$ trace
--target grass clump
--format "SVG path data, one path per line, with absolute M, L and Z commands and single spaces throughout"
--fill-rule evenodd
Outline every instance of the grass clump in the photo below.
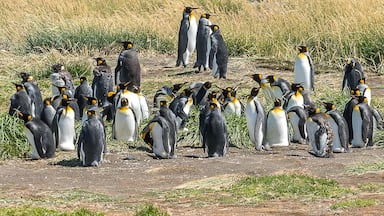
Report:
M 10 159 L 15 157 L 20 158 L 24 157 L 30 152 L 31 148 L 24 133 L 22 120 L 15 117 L 11 116 L 7 113 L 0 113 L 0 160 Z
M 135 212 L 134 216 L 169 216 L 169 214 L 167 212 L 160 209 L 152 204 L 147 204 L 141 207 Z
M 349 200 L 346 200 L 333 204 L 331 207 L 332 210 L 343 209 L 358 208 L 371 206 L 376 205 L 378 204 L 378 200 L 370 199 L 353 199 Z
M 380 161 L 378 162 L 368 163 L 364 163 L 355 165 L 348 168 L 347 167 L 347 172 L 355 174 L 362 174 L 370 172 L 383 172 L 384 170 L 384 161 Z
M 56 210 L 44 208 L 27 206 L 24 206 L 20 207 L 0 208 L 0 216 L 45 216 L 43 215 L 50 216 L 103 216 L 104 214 L 102 213 L 94 212 L 90 210 L 81 208 L 82 209 L 75 210 L 71 212 L 58 211 Z

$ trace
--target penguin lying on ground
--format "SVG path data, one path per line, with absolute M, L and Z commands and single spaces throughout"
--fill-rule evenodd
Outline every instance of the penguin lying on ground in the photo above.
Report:
M 56 149 L 51 129 L 44 122 L 38 118 L 33 118 L 31 114 L 19 113 L 20 117 L 24 120 L 24 131 L 28 140 L 32 147 L 33 151 L 30 158 L 34 159 L 51 158 L 55 156 Z
M 96 110 L 88 110 L 87 113 L 88 119 L 84 123 L 81 130 L 78 141 L 78 157 L 81 162 L 83 166 L 99 166 L 103 160 L 103 156 L 104 148 L 106 145 L 106 139 L 105 130 L 103 124 L 99 120 L 95 111 Z

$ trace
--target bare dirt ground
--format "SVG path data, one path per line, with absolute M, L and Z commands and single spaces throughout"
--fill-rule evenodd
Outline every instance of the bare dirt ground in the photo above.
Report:
M 187 146 L 179 146 L 177 150 L 177 159 L 161 160 L 153 159 L 149 153 L 139 149 L 133 149 L 122 152 L 111 152 L 106 155 L 104 163 L 98 168 L 77 166 L 75 152 L 58 152 L 54 159 L 34 161 L 22 159 L 9 160 L 0 162 L 0 207 L 27 205 L 68 210 L 82 207 L 106 213 L 106 215 L 132 215 L 135 211 L 134 207 L 150 202 L 173 215 L 337 215 L 382 215 L 384 211 L 384 193 L 366 193 L 355 195 L 355 198 L 379 200 L 381 204 L 362 208 L 331 210 L 330 206 L 336 202 L 351 197 L 344 197 L 339 200 L 331 199 L 304 202 L 296 199 L 276 199 L 255 205 L 227 204 L 196 204 L 192 198 L 173 201 L 167 201 L 165 197 L 157 194 L 179 188 L 203 188 L 213 187 L 218 188 L 227 186 L 240 177 L 250 175 L 258 176 L 288 173 L 303 174 L 334 179 L 343 187 L 352 188 L 360 184 L 380 184 L 384 182 L 384 172 L 370 172 L 362 174 L 352 174 L 345 171 L 348 167 L 359 164 L 383 161 L 384 149 L 380 147 L 365 149 L 354 149 L 350 154 L 335 154 L 333 158 L 323 159 L 314 157 L 308 154 L 308 146 L 293 144 L 285 148 L 275 148 L 269 152 L 257 152 L 246 149 L 230 148 L 229 153 L 223 158 L 208 159 L 202 148 Z M 151 83 L 155 79 L 162 79 L 166 83 L 176 79 L 189 81 L 204 80 L 212 80 L 208 72 L 196 74 L 187 70 L 164 67 L 174 65 L 174 57 L 166 57 L 153 63 L 152 56 L 143 56 L 143 85 Z M 241 83 L 248 88 L 255 84 L 248 78 L 244 78 L 245 74 L 270 72 L 285 76 L 290 81 L 293 72 L 283 70 L 279 67 L 265 69 L 264 64 L 246 60 L 232 59 L 228 81 L 216 81 L 221 85 Z M 318 82 L 330 81 L 328 86 L 338 88 L 341 74 L 324 74 L 317 75 Z M 382 96 L 381 88 L 383 77 L 375 77 L 374 85 L 378 87 L 373 93 Z M 80 193 L 79 197 L 68 197 L 70 191 Z M 145 90 L 150 101 L 152 91 Z M 170 76 L 185 71 L 184 75 Z M 80 194 L 95 193 L 90 197 Z M 155 89 L 162 86 L 154 86 L 153 93 Z M 110 62 L 115 62 L 112 56 Z

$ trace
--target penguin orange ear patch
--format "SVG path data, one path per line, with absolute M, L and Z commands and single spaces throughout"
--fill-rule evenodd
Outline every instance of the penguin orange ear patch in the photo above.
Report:
M 219 28 L 218 26 L 214 26 L 213 31 L 215 32 L 220 29 Z

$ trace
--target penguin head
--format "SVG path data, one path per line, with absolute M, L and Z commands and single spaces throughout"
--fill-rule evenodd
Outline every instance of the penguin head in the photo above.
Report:
M 51 104 L 51 98 L 45 98 L 43 102 L 46 106 L 52 105 Z
M 361 94 L 360 90 L 357 88 L 356 89 L 352 89 L 350 93 L 351 96 L 360 96 Z
M 182 92 L 183 95 L 187 97 L 190 97 L 193 93 L 193 89 L 189 88 L 185 88 Z
M 193 10 L 198 9 L 199 8 L 195 8 L 193 7 L 187 6 L 186 8 L 185 6 L 184 12 L 190 14 L 191 14 Z
M 358 102 L 361 103 L 368 103 L 368 100 L 365 96 L 361 95 L 359 96 L 358 97 Z
M 282 104 L 280 99 L 279 98 L 275 98 L 274 103 L 274 107 L 281 107 Z
M 366 79 L 364 78 L 363 78 L 359 80 L 360 85 L 361 84 L 365 84 L 366 83 Z
M 212 14 L 207 13 L 203 13 L 201 16 L 201 18 L 204 18 L 209 19 L 211 15 Z
M 322 102 L 322 104 L 326 109 L 328 111 L 335 110 L 336 108 L 336 107 L 333 103 L 327 102 Z
M 93 97 L 91 97 L 85 96 L 86 100 L 87 100 L 87 104 L 90 105 L 97 105 L 98 103 L 98 102 L 97 98 Z
M 218 105 L 216 103 L 212 102 L 209 104 L 210 111 L 211 110 L 218 108 Z
M 298 46 L 298 49 L 299 53 L 304 53 L 308 52 L 309 49 L 307 49 L 309 48 L 303 45 L 299 45 L 301 46 Z
M 113 103 L 115 96 L 116 96 L 116 92 L 111 91 L 107 93 L 107 98 L 108 102 Z
M 165 100 L 161 100 L 160 103 L 160 107 L 168 107 L 168 102 Z
M 320 109 L 313 104 L 311 105 L 305 105 L 304 107 L 307 111 L 308 112 L 308 116 L 314 116 L 312 115 L 317 114 L 321 112 Z
M 89 119 L 91 116 L 96 116 L 96 111 L 92 109 L 90 109 L 87 111 L 87 115 Z
M 66 107 L 74 100 L 72 98 L 68 98 L 68 96 L 67 95 L 63 95 L 63 97 L 61 101 L 61 105 L 65 107 Z
M 203 85 L 203 88 L 206 89 L 206 90 L 211 88 L 212 86 L 212 82 L 207 81 L 207 83 L 206 81 Z
M 64 86 L 56 86 L 61 94 L 64 94 L 66 90 L 66 87 Z
M 106 60 L 104 58 L 100 57 L 96 58 L 95 58 L 97 65 L 98 66 L 102 65 L 106 65 Z
M 64 70 L 64 66 L 62 64 L 58 63 L 51 66 L 53 72 L 56 73 L 60 72 L 60 71 Z
M 29 74 L 25 72 L 22 72 L 19 74 L 22 80 L 22 83 L 27 82 L 33 81 L 33 76 L 32 76 Z
M 354 58 L 348 58 L 346 61 L 346 66 L 355 67 L 356 65 L 356 59 Z
M 80 77 L 80 84 L 81 84 L 86 81 L 87 81 L 87 78 L 85 76 L 81 76 L 83 77 Z
M 277 79 L 278 78 L 274 75 L 270 75 L 265 78 L 267 79 L 269 83 L 274 83 Z
M 212 25 L 208 25 L 206 26 L 210 27 L 213 33 L 217 32 L 220 28 L 218 25 L 214 24 Z
M 292 83 L 291 86 L 291 90 L 294 91 L 299 91 L 300 92 L 304 90 L 304 88 L 302 84 L 300 83 Z
M 260 88 L 256 87 L 253 87 L 251 90 L 250 96 L 252 97 L 252 98 L 257 96 L 259 92 Z
M 253 74 L 251 75 L 250 75 L 253 80 L 256 81 L 260 86 L 261 84 L 261 83 L 263 76 L 262 74 Z
M 171 88 L 171 91 L 174 93 L 178 92 L 187 82 L 185 82 L 183 83 L 174 84 Z
M 22 84 L 16 83 L 12 83 L 15 85 L 16 89 L 17 92 L 23 89 L 24 89 L 24 85 Z
M 222 89 L 222 93 L 225 99 L 226 97 L 227 99 L 233 97 L 235 97 L 236 93 L 236 91 L 234 91 L 232 87 L 228 87 L 224 89 Z
M 24 123 L 30 122 L 29 121 L 33 118 L 31 114 L 24 113 L 18 112 L 18 117 L 24 121 Z
M 124 50 L 128 50 L 133 48 L 133 43 L 130 41 L 125 41 L 121 42 L 123 46 Z

